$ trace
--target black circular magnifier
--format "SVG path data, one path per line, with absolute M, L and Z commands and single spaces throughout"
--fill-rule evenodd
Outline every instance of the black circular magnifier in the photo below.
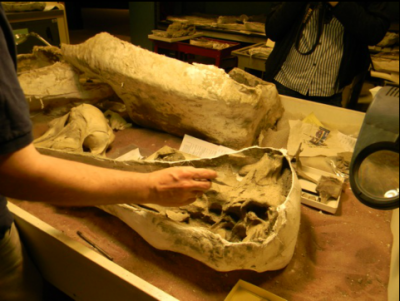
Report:
M 357 142 L 350 167 L 350 182 L 354 195 L 364 204 L 375 209 L 386 210 L 393 210 L 399 208 L 399 87 L 384 87 L 378 92 L 367 113 L 359 136 Z

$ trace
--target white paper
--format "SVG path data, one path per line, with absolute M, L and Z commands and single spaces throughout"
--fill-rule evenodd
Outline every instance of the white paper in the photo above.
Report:
M 128 161 L 141 160 L 142 158 L 142 156 L 139 149 L 137 148 L 121 156 L 114 160 L 117 161 Z
M 231 153 L 236 152 L 229 148 L 223 146 L 219 146 L 191 136 L 185 135 L 180 148 L 180 151 L 189 154 L 193 155 L 200 158 L 212 158 Z
M 357 139 L 344 134 L 339 132 L 337 137 L 340 142 L 342 148 L 349 152 L 353 152 L 355 148 L 357 140 Z
M 290 128 L 290 134 L 288 144 L 288 152 L 290 156 L 294 156 L 299 148 L 301 143 L 303 151 L 301 154 L 302 157 L 333 156 L 337 156 L 338 153 L 354 151 L 354 148 L 356 143 L 356 139 L 346 135 L 336 130 L 331 131 L 329 135 L 322 145 L 316 145 L 311 142 L 319 127 L 315 125 L 305 123 L 300 120 L 289 120 Z

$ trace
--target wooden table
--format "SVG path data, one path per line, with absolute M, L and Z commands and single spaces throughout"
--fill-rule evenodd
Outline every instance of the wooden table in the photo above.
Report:
M 249 271 L 236 271 L 228 273 L 220 273 L 189 257 L 169 251 L 161 251 L 152 247 L 134 231 L 118 219 L 96 208 L 63 208 L 44 204 L 12 200 L 17 207 L 13 211 L 17 216 L 17 224 L 23 228 L 22 234 L 38 265 L 50 282 L 77 300 L 92 301 L 126 300 L 167 301 L 223 301 L 240 279 L 256 285 L 288 300 L 298 301 L 387 300 L 392 235 L 390 230 L 391 212 L 369 209 L 357 200 L 347 186 L 343 193 L 341 206 L 336 215 L 325 214 L 306 206 L 301 207 L 302 221 L 294 257 L 287 267 L 279 271 L 260 273 Z M 118 133 L 110 158 L 121 155 L 124 149 L 139 147 L 143 155 L 148 155 L 166 145 L 178 148 L 182 139 L 156 131 L 135 127 Z M 328 121 L 339 111 L 343 121 L 361 119 L 361 114 L 287 98 L 284 108 L 294 111 L 314 111 L 321 120 Z M 77 234 L 77 230 L 83 233 L 115 259 L 113 263 L 94 251 Z M 45 121 L 35 119 L 35 137 L 40 136 L 46 129 Z M 30 221 L 19 208 L 37 217 L 40 221 Z

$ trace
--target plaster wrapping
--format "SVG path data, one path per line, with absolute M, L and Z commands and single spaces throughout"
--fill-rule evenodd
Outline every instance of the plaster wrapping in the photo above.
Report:
M 62 50 L 65 60 L 91 77 L 97 78 L 110 85 L 126 105 L 129 116 L 134 123 L 145 127 L 164 131 L 181 137 L 187 134 L 218 144 L 237 149 L 248 147 L 256 144 L 261 131 L 272 127 L 283 114 L 283 108 L 275 85 L 263 81 L 239 69 L 234 69 L 230 75 L 223 70 L 211 65 L 189 64 L 148 51 L 114 37 L 106 33 L 102 33 L 79 45 L 62 45 Z
M 34 46 L 31 54 L 20 54 L 17 56 L 17 60 L 18 74 L 45 67 L 55 64 L 57 62 L 62 62 L 63 60 L 61 50 L 59 47 L 51 46 Z
M 212 189 L 194 203 L 188 206 L 177 208 L 168 208 L 149 204 L 143 205 L 127 204 L 98 206 L 103 210 L 122 220 L 155 248 L 180 253 L 193 258 L 218 271 L 225 272 L 237 270 L 251 270 L 259 272 L 283 269 L 293 257 L 300 226 L 300 202 L 301 190 L 298 180 L 285 151 L 265 148 L 253 147 L 235 153 L 215 158 L 178 161 L 173 162 L 155 161 L 126 161 L 122 162 L 92 156 L 39 148 L 40 153 L 108 168 L 146 173 L 174 166 L 191 166 L 216 170 L 220 176 L 213 184 Z
M 39 111 L 69 104 L 74 102 L 94 104 L 101 100 L 113 97 L 115 94 L 111 87 L 106 84 L 92 81 L 83 76 L 72 66 L 63 62 L 57 62 L 48 66 L 23 71 L 18 77 L 20 84 L 26 98 L 29 103 L 31 111 Z M 38 62 L 34 62 L 35 66 L 40 66 Z M 29 65 L 25 60 L 25 63 Z

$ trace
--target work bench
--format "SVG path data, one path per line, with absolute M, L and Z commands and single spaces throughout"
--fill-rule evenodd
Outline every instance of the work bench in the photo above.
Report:
M 214 42 L 229 44 L 230 47 L 221 50 L 202 47 L 191 44 L 189 40 L 185 40 L 173 42 L 168 42 L 158 39 L 154 36 L 150 36 L 150 40 L 152 40 L 154 44 L 154 53 L 160 53 L 160 49 L 164 49 L 174 51 L 176 58 L 182 60 L 184 59 L 183 55 L 196 55 L 211 58 L 215 60 L 215 66 L 221 67 L 221 63 L 223 59 L 230 58 L 232 52 L 240 48 L 241 44 L 236 42 L 220 40 L 208 38 L 202 38 L 209 41 L 216 41 Z M 188 62 L 193 63 L 189 60 Z
M 342 196 L 341 205 L 336 215 L 327 214 L 306 206 L 301 207 L 301 226 L 295 254 L 289 265 L 284 270 L 259 273 L 250 271 L 218 272 L 191 258 L 177 253 L 155 249 L 134 231 L 118 219 L 97 208 L 85 207 L 64 208 L 45 204 L 11 200 L 10 209 L 14 213 L 23 238 L 37 265 L 48 281 L 76 300 L 99 301 L 119 300 L 208 301 L 223 301 L 240 279 L 251 283 L 289 300 L 301 301 L 318 300 L 387 300 L 392 238 L 390 227 L 392 212 L 374 210 L 364 206 L 353 195 L 347 185 Z M 147 156 L 166 145 L 178 149 L 182 139 L 165 133 L 135 127 L 117 133 L 115 142 L 108 156 L 114 158 L 138 146 L 143 156 Z M 282 96 L 285 109 L 294 112 L 315 113 L 320 120 L 331 124 L 335 121 L 360 126 L 365 115 L 358 112 L 311 103 Z M 46 131 L 49 117 L 40 115 L 33 116 L 34 134 L 37 138 Z M 78 230 L 109 255 L 113 261 L 98 253 L 78 235 Z

